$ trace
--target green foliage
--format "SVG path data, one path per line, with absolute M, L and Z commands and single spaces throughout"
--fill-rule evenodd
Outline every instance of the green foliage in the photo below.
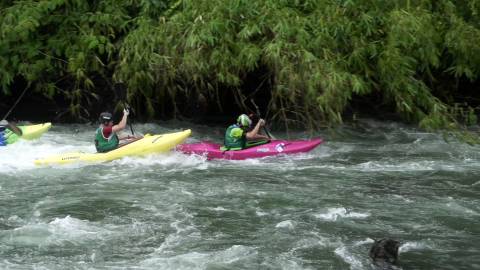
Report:
M 379 96 L 406 120 L 414 122 L 427 129 L 458 129 L 464 124 L 472 124 L 474 114 L 468 103 L 460 112 L 454 102 L 457 80 L 477 81 L 480 74 L 480 1 L 476 0 L 398 0 L 394 1 L 364 0 L 110 0 L 103 1 L 51 0 L 38 1 L 27 0 L 23 1 L 3 1 L 0 5 L 0 84 L 4 93 L 8 93 L 15 78 L 23 78 L 46 96 L 64 95 L 72 101 L 71 111 L 78 115 L 83 115 L 82 108 L 93 102 L 101 91 L 95 83 L 123 81 L 129 85 L 129 98 L 132 103 L 146 104 L 146 113 L 152 117 L 168 103 L 176 101 L 180 93 L 201 93 L 213 100 L 223 91 L 232 91 L 241 107 L 246 91 L 244 81 L 248 74 L 254 73 L 268 80 L 271 86 L 270 116 L 286 123 L 302 123 L 314 128 L 318 120 L 331 124 L 342 123 L 344 112 L 355 98 L 372 95 Z M 266 74 L 258 74 L 259 68 L 266 68 Z

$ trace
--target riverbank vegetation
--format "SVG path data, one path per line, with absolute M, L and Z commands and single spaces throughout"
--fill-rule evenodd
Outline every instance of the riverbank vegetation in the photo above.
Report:
M 472 90 L 477 86 L 480 72 L 480 0 L 402 0 L 391 1 L 369 0 L 107 0 L 100 1 L 66 0 L 19 1 L 5 0 L 0 3 L 0 96 L 15 95 L 27 87 L 32 95 L 41 95 L 66 101 L 66 111 L 76 117 L 92 118 L 89 108 L 108 99 L 113 83 L 122 81 L 128 84 L 130 102 L 146 117 L 180 116 L 186 108 L 196 102 L 205 103 L 208 110 L 219 112 L 234 105 L 239 111 L 246 109 L 249 98 L 254 97 L 261 100 L 270 118 L 287 125 L 298 124 L 313 128 L 321 124 L 341 124 L 347 111 L 366 110 L 379 106 L 427 129 L 457 129 L 476 122 L 477 93 Z M 233 104 L 225 104 L 225 97 Z

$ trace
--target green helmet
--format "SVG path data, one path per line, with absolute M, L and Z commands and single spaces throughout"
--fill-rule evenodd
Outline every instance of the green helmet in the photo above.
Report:
M 242 127 L 248 127 L 252 124 L 252 120 L 245 114 L 240 115 L 237 119 L 237 124 Z

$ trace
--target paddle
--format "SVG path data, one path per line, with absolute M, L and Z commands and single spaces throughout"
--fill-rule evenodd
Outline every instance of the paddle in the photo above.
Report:
M 10 109 L 4 116 L 4 117 L 0 119 L 1 120 L 6 120 L 7 118 L 20 101 L 22 99 L 26 92 L 29 87 L 29 85 L 26 86 L 28 87 L 26 87 Z M 19 136 L 22 136 L 23 132 L 22 130 L 15 125 L 9 122 L 8 127 L 11 131 Z
M 114 91 L 117 98 L 117 99 L 121 100 L 124 107 L 125 108 L 130 111 L 130 106 L 126 103 L 127 95 L 127 88 L 125 84 L 123 83 L 116 83 L 114 86 Z M 134 136 L 135 136 L 134 130 L 131 121 L 129 121 L 129 126 L 133 137 Z
M 0 119 L 0 120 L 5 119 L 6 119 L 17 105 L 21 99 L 22 99 L 26 92 L 29 87 L 28 85 L 23 91 L 21 95 L 19 96 L 14 104 L 10 109 L 4 116 L 4 117 Z
M 261 119 L 261 114 L 259 108 L 255 102 L 254 101 L 252 97 L 250 100 L 250 101 L 254 106 L 256 108 L 256 112 L 259 118 L 260 117 Z M 273 140 L 277 139 L 271 134 L 265 124 L 263 127 L 263 128 L 265 131 L 265 132 L 270 139 L 275 139 Z

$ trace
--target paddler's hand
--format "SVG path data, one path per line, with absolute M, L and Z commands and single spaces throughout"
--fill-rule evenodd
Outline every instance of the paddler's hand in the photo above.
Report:
M 123 112 L 125 116 L 128 116 L 129 114 L 129 110 L 126 108 L 124 108 Z
M 261 127 L 265 126 L 265 120 L 264 119 L 260 119 L 259 122 L 258 122 Z

